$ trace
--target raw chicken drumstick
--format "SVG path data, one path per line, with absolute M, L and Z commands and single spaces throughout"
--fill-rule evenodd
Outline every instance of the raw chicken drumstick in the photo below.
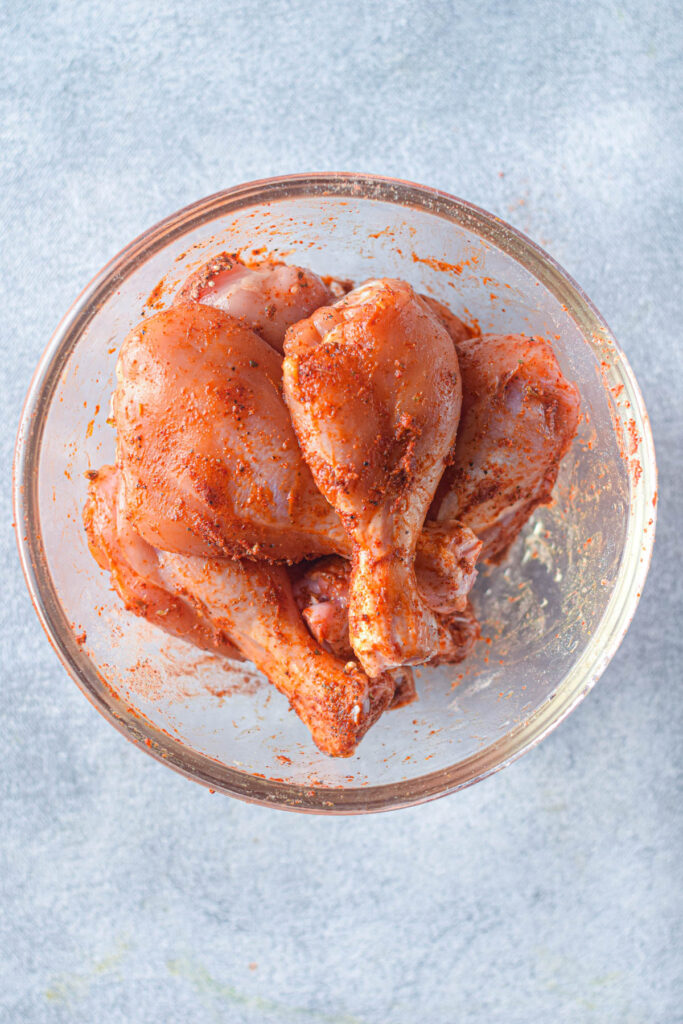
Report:
M 302 456 L 281 391 L 281 356 L 241 322 L 209 305 L 177 305 L 144 321 L 132 331 L 122 346 L 117 368 L 118 385 L 112 403 L 117 432 L 117 459 L 122 471 L 128 515 L 137 532 L 153 546 L 183 554 L 212 557 L 251 557 L 266 561 L 293 561 L 330 553 L 351 554 L 351 544 L 337 514 L 318 489 Z M 464 586 L 468 590 L 473 580 L 462 576 L 463 553 L 477 543 L 472 533 L 458 524 L 432 524 L 418 542 L 418 562 L 421 581 L 431 603 L 456 609 Z
M 348 611 L 351 564 L 345 559 L 333 556 L 292 568 L 291 574 L 296 598 L 305 620 L 314 636 L 330 650 L 342 656 L 350 656 L 352 651 L 349 635 Z M 439 624 L 451 614 L 463 612 L 468 605 L 468 595 L 477 576 L 476 564 L 482 544 L 469 530 L 463 528 L 457 562 L 452 570 L 451 584 L 448 588 L 447 600 L 443 600 L 439 577 L 431 578 L 430 570 L 424 567 L 418 576 L 418 586 L 432 611 L 439 614 Z
M 196 302 L 211 305 L 237 317 L 281 353 L 287 327 L 352 290 L 352 283 L 329 278 L 324 281 L 308 269 L 270 262 L 252 267 L 246 266 L 237 255 L 224 252 L 210 260 L 186 280 L 174 299 L 176 303 Z M 474 581 L 474 576 L 463 581 L 458 564 L 465 539 L 462 526 L 454 521 L 440 537 L 435 523 L 428 524 L 418 540 L 417 557 L 418 584 L 425 599 L 433 610 L 445 612 L 463 610 L 464 598 L 460 601 L 460 591 L 468 592 Z M 473 332 L 444 305 L 429 296 L 421 295 L 423 299 L 437 315 L 455 341 L 472 336 Z M 329 528 L 329 538 L 334 542 L 330 550 L 348 556 L 352 549 L 343 545 L 346 535 L 330 505 L 330 514 L 336 520 Z M 319 531 L 326 528 L 319 516 L 316 521 Z M 479 543 L 470 532 L 469 544 Z M 320 541 L 316 539 L 312 549 L 317 552 Z
M 576 434 L 579 412 L 579 396 L 576 387 L 564 378 L 551 347 L 545 340 L 521 335 L 486 335 L 456 342 L 463 384 L 463 405 L 454 456 L 441 481 L 430 515 L 447 524 L 455 517 L 465 523 L 483 542 L 482 557 L 496 563 L 502 560 L 525 522 L 537 506 L 549 502 L 561 461 Z
M 321 751 L 332 756 L 350 756 L 366 731 L 388 706 L 394 697 L 395 685 L 389 673 L 370 680 L 354 660 L 341 661 L 321 648 L 306 629 L 294 600 L 286 568 L 251 561 L 209 560 L 161 552 L 160 558 L 168 585 L 185 590 L 210 613 L 212 620 L 228 634 L 245 658 L 251 660 L 286 697 L 295 711 L 310 730 L 314 741 Z
M 438 647 L 439 623 L 418 592 L 414 567 L 416 543 L 456 434 L 460 409 L 461 389 L 456 353 L 450 336 L 435 315 L 405 282 L 387 279 L 370 282 L 341 299 L 334 307 L 323 308 L 289 329 L 285 340 L 284 391 L 302 452 L 322 493 L 339 512 L 354 549 L 349 603 L 350 637 L 356 655 L 370 677 L 395 667 L 429 660 Z
M 349 561 L 333 556 L 322 559 L 315 563 L 293 567 L 290 572 L 294 597 L 311 634 L 324 649 L 344 660 L 355 657 L 349 639 L 348 610 L 348 597 L 350 568 Z M 404 666 L 390 671 L 396 689 L 389 708 L 394 709 L 405 706 L 418 698 L 411 667 Z
M 294 570 L 293 592 L 302 615 L 311 633 L 323 647 L 340 657 L 347 657 L 353 654 L 349 637 L 349 595 L 350 565 L 348 561 L 332 556 Z M 437 616 L 439 627 L 438 643 L 431 661 L 440 664 L 461 662 L 469 653 L 480 635 L 480 628 L 469 600 L 464 599 L 461 609 Z M 398 669 L 394 669 L 392 673 L 396 681 Z
M 241 655 L 253 662 L 285 696 L 311 733 L 322 752 L 335 756 L 351 756 L 359 740 L 394 698 L 395 684 L 388 674 L 370 681 L 354 660 L 342 661 L 321 648 L 309 634 L 299 614 L 285 568 L 247 561 L 213 560 L 157 551 L 134 534 L 118 506 L 118 470 L 105 466 L 91 482 L 84 517 L 90 547 L 101 567 L 110 571 L 113 583 L 129 610 L 194 643 L 230 657 Z
M 241 320 L 281 354 L 285 333 L 288 327 L 311 314 L 314 310 L 333 301 L 332 293 L 318 276 L 308 269 L 271 261 L 252 267 L 245 265 L 237 255 L 224 252 L 207 262 L 184 283 L 173 301 L 183 304 L 197 302 L 213 306 Z

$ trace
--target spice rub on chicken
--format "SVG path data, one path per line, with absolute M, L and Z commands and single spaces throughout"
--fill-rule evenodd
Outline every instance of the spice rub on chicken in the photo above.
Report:
M 577 430 L 579 399 L 546 340 L 518 335 L 478 335 L 445 306 L 396 278 L 370 280 L 359 287 L 273 260 L 252 266 L 227 251 L 209 260 L 180 287 L 170 307 L 140 322 L 121 344 L 112 407 L 117 436 L 116 463 L 91 474 L 84 519 L 89 547 L 130 613 L 221 657 L 250 659 L 288 700 L 323 753 L 349 757 L 368 728 L 389 708 L 405 706 L 418 696 L 410 665 L 455 663 L 466 657 L 481 634 L 471 595 L 479 559 L 500 562 L 533 510 L 550 497 L 559 466 Z

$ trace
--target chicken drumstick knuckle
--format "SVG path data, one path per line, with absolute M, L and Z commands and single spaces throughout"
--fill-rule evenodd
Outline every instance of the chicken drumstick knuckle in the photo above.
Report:
M 320 648 L 306 628 L 299 613 L 285 568 L 251 561 L 206 560 L 164 552 L 161 557 L 165 577 L 171 587 L 186 589 L 209 610 L 213 621 L 220 625 L 245 657 L 252 661 L 287 698 L 293 708 L 311 732 L 314 741 L 321 751 L 332 756 L 350 756 L 366 731 L 392 701 L 395 688 L 393 680 L 386 674 L 374 680 L 369 680 L 355 661 L 343 661 Z

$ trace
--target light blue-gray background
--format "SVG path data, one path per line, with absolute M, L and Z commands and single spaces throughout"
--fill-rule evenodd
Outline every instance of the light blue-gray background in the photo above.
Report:
M 597 1022 L 664 1024 L 683 1020 L 680 773 L 681 765 L 681 321 L 681 22 L 674 3 L 348 2 L 82 2 L 8 3 L 1 5 L 0 257 L 2 414 L 0 837 L 0 1021 L 169 1024 L 207 1021 L 342 1024 L 515 1024 Z M 407 811 L 356 819 L 309 818 L 248 806 L 206 792 L 140 754 L 101 719 L 69 681 L 42 634 L 24 591 L 10 525 L 9 463 L 20 406 L 36 361 L 61 315 L 100 266 L 143 229 L 191 200 L 238 182 L 274 174 L 322 169 L 365 170 L 422 181 L 454 192 L 507 218 L 539 241 L 579 280 L 611 324 L 638 375 L 652 419 L 660 466 L 661 515 L 653 568 L 631 631 L 597 689 L 556 733 L 510 769 L 455 797 Z

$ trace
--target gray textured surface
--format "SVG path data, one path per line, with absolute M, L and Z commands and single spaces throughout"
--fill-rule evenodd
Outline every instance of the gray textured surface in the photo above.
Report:
M 92 274 L 133 236 L 182 204 L 231 184 L 272 174 L 317 169 L 371 170 L 435 184 L 493 210 L 537 238 L 578 279 L 610 322 L 638 375 L 652 419 L 660 466 L 660 523 L 653 567 L 634 625 L 598 688 L 557 732 L 517 764 L 473 789 L 422 808 L 362 819 L 314 819 L 255 808 L 209 794 L 140 754 L 98 716 L 63 673 L 30 608 L 16 558 L 7 483 L 2 493 L 0 644 L 2 715 L 0 763 L 0 1021 L 147 1024 L 202 1021 L 353 1024 L 587 1022 L 662 1024 L 683 1020 L 681 957 L 681 612 L 681 276 L 680 19 L 674 4 L 610 3 L 217 3 L 64 1 L 0 6 L 2 39 L 0 172 L 2 327 L 2 471 L 6 482 L 20 405 L 34 365 L 56 322 Z

